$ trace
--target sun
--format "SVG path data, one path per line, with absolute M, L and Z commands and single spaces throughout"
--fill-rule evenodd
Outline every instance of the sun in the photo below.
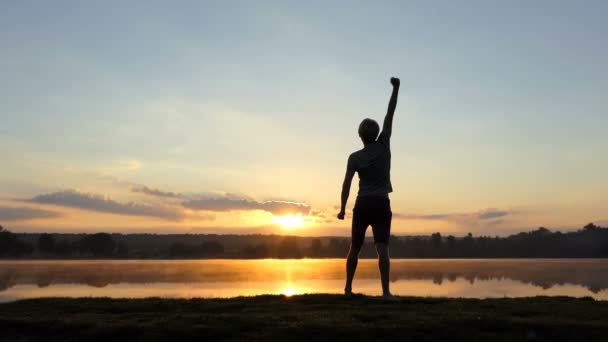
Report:
M 278 216 L 274 216 L 273 218 L 273 222 L 285 228 L 295 228 L 302 227 L 304 224 L 304 217 L 300 214 L 285 214 L 287 215 Z
M 290 288 L 286 288 L 282 290 L 281 293 L 282 294 L 287 297 L 290 297 L 299 293 L 298 292 L 296 289 Z

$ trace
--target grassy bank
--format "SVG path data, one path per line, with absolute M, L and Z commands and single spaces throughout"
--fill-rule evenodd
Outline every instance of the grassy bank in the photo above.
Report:
M 560 297 L 543 297 L 512 299 L 445 299 L 405 298 L 399 303 L 385 303 L 375 297 L 359 296 L 349 299 L 336 295 L 305 295 L 292 297 L 274 296 L 243 297 L 228 299 L 130 299 L 84 298 L 36 299 L 0 304 L 0 341 L 159 341 L 179 340 L 290 341 L 363 341 L 386 340 L 443 341 L 608 341 L 608 302 Z

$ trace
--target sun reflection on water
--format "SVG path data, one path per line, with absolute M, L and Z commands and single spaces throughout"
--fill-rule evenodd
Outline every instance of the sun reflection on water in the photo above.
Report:
M 97 260 L 63 261 L 0 261 L 0 302 L 26 298 L 43 297 L 114 297 L 118 298 L 167 297 L 184 298 L 249 296 L 267 294 L 283 295 L 287 297 L 309 293 L 342 293 L 344 282 L 344 260 L 336 259 L 314 260 L 310 259 L 294 260 L 265 259 L 261 260 L 209 260 L 127 261 Z M 608 300 L 608 281 L 599 275 L 608 272 L 608 261 L 604 260 L 393 260 L 391 272 L 391 288 L 396 295 L 480 298 L 494 297 L 549 296 L 589 296 L 597 299 Z M 382 294 L 376 260 L 360 260 L 354 285 L 358 293 L 373 295 Z

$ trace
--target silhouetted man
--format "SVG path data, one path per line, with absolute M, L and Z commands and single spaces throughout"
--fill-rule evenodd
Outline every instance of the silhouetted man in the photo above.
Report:
M 359 191 L 353 211 L 352 230 L 352 239 L 347 261 L 347 275 L 345 289 L 345 295 L 350 296 L 352 292 L 352 283 L 358 261 L 360 250 L 363 244 L 367 227 L 371 224 L 379 263 L 383 295 L 386 300 L 398 300 L 391 293 L 389 289 L 390 258 L 388 248 L 392 215 L 390 206 L 389 193 L 393 191 L 390 179 L 391 156 L 390 147 L 390 141 L 394 113 L 396 108 L 400 82 L 399 78 L 390 78 L 393 88 L 381 134 L 378 122 L 368 118 L 364 119 L 359 126 L 358 132 L 365 148 L 351 154 L 348 159 L 347 168 L 341 195 L 341 209 L 337 219 L 344 220 L 345 210 L 353 177 L 356 171 L 359 176 Z

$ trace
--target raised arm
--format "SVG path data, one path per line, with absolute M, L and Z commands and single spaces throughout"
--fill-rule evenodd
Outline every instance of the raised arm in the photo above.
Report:
M 345 210 L 349 195 L 352 181 L 355 173 L 355 168 L 353 167 L 351 157 L 349 159 L 345 176 L 343 183 L 341 195 L 341 208 L 337 218 L 344 221 L 345 214 Z
M 390 81 L 393 87 L 392 93 L 390 98 L 386 115 L 383 124 L 382 132 L 381 132 L 379 140 L 382 139 L 386 140 L 390 138 L 392 133 L 393 116 L 397 105 L 398 96 L 400 84 L 400 79 L 392 77 Z

